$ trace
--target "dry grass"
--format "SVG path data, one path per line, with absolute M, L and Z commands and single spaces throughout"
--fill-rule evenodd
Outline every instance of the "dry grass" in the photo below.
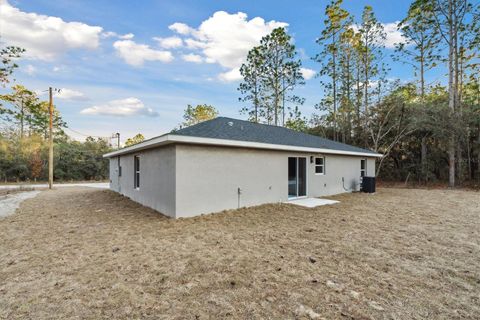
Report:
M 478 192 L 437 190 L 381 189 L 376 195 L 352 194 L 336 196 L 341 204 L 310 209 L 284 205 L 268 205 L 183 220 L 169 219 L 109 191 L 77 188 L 65 188 L 40 193 L 36 198 L 25 201 L 17 213 L 0 221 L 0 317 L 5 319 L 22 318 L 62 318 L 263 319 L 321 318 L 336 319 L 479 319 L 480 310 L 480 196 Z

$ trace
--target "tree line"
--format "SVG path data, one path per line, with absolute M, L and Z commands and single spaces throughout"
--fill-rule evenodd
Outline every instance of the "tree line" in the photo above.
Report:
M 386 33 L 383 24 L 378 21 L 371 6 L 366 5 L 360 17 L 355 17 L 342 6 L 342 0 L 333 0 L 325 7 L 324 26 L 319 26 L 318 51 L 312 58 L 318 65 L 318 91 L 323 93 L 315 107 L 315 112 L 309 119 L 301 113 L 305 100 L 296 94 L 296 89 L 305 84 L 301 61 L 290 36 L 285 28 L 277 28 L 261 39 L 260 44 L 250 50 L 240 70 L 243 80 L 239 85 L 241 112 L 251 121 L 281 126 L 322 136 L 337 141 L 371 149 L 386 155 L 377 162 L 377 174 L 384 180 L 415 181 L 421 183 L 449 181 L 449 186 L 480 181 L 480 76 L 479 72 L 480 20 L 479 5 L 467 0 L 413 0 L 404 18 L 397 26 L 403 37 L 392 53 L 385 48 Z M 47 179 L 48 104 L 34 92 L 16 83 L 9 94 L 0 95 L 0 179 L 7 181 Z M 106 139 L 88 137 L 84 143 L 70 139 L 63 130 L 67 125 L 55 107 L 54 115 L 55 169 L 54 176 L 56 180 L 77 180 L 106 179 L 108 175 L 108 162 L 101 156 L 112 149 Z M 0 82 L 5 88 L 17 66 L 15 62 L 25 51 L 17 47 L 6 47 L 0 50 Z M 179 127 L 184 127 L 218 116 L 218 110 L 209 105 L 189 106 L 185 109 L 184 121 Z M 391 78 L 388 58 L 410 67 L 412 82 Z M 126 146 L 144 141 L 143 135 L 139 134 L 127 140 Z M 435 74 L 449 81 L 427 81 Z
M 316 111 L 309 120 L 300 113 L 304 99 L 295 95 L 295 88 L 304 84 L 300 60 L 286 28 L 278 28 L 261 40 L 260 45 L 250 50 L 246 61 L 240 69 L 243 79 L 238 88 L 244 106 L 241 110 L 251 121 L 284 126 L 319 135 L 338 141 L 371 149 L 386 155 L 377 162 L 377 173 L 382 179 L 397 180 L 412 180 L 423 183 L 447 180 L 450 186 L 480 179 L 480 77 L 479 73 L 480 25 L 479 5 L 466 0 L 413 0 L 404 19 L 397 26 L 404 40 L 397 44 L 392 55 L 385 47 L 386 33 L 383 25 L 377 20 L 372 6 L 366 6 L 358 19 L 342 7 L 342 0 L 332 0 L 325 8 L 324 26 L 319 28 L 318 51 L 312 59 L 319 64 L 318 80 L 324 95 L 315 106 Z M 386 62 L 388 58 L 411 67 L 413 81 L 405 82 L 389 77 L 390 66 Z M 428 84 L 427 76 L 434 73 L 447 76 L 448 82 L 436 81 Z
M 0 95 L 0 182 L 10 182 L 48 180 L 48 151 L 49 103 L 40 99 L 37 93 L 19 84 L 15 84 L 12 88 L 10 93 Z M 108 161 L 101 156 L 105 153 L 111 151 L 111 147 L 106 139 L 89 137 L 83 142 L 74 141 L 63 132 L 67 125 L 54 105 L 53 121 L 54 153 L 54 179 L 58 181 L 81 180 L 103 180 L 108 178 Z M 17 47 L 5 47 L 0 52 L 1 65 L 0 70 L 0 84 L 5 87 L 9 83 L 14 70 L 19 66 L 14 62 L 26 51 Z

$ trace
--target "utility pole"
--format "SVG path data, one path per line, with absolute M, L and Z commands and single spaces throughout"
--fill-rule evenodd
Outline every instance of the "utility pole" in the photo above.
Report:
M 118 133 L 113 133 L 111 137 L 110 138 L 110 142 L 113 148 L 114 143 L 112 143 L 112 139 L 117 139 L 117 150 L 120 149 L 120 133 L 116 132 Z
M 49 189 L 52 189 L 53 181 L 53 128 L 53 100 L 52 87 L 49 87 Z

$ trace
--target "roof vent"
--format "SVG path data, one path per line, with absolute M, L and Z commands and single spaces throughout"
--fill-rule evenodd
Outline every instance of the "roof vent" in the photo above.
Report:
M 233 122 L 229 121 L 227 124 L 230 126 L 233 126 Z

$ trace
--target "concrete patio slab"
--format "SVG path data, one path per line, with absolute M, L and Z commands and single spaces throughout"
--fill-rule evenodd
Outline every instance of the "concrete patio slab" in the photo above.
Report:
M 328 205 L 334 204 L 340 202 L 334 200 L 315 198 L 302 198 L 304 199 L 300 199 L 290 200 L 284 203 L 288 204 L 292 204 L 305 207 L 312 208 L 319 206 Z

